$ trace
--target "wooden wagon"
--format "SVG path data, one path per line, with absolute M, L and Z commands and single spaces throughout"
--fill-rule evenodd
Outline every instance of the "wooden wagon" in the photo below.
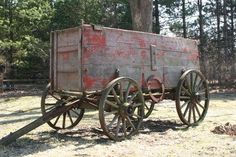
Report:
M 164 99 L 170 99 L 175 100 L 177 112 L 181 121 L 187 125 L 194 125 L 203 120 L 207 112 L 209 101 L 208 83 L 200 71 L 198 47 L 197 42 L 189 39 L 168 37 L 150 33 L 94 26 L 90 25 L 83 25 L 79 27 L 55 31 L 51 33 L 50 74 L 50 82 L 42 96 L 41 107 L 43 118 L 33 125 L 32 129 L 46 122 L 54 129 L 62 129 L 71 128 L 77 125 L 81 120 L 86 109 L 94 109 L 99 110 L 99 120 L 104 133 L 111 139 L 118 141 L 130 137 L 138 131 L 143 119 L 148 117 L 157 103 Z M 25 131 L 19 131 L 17 137 Z

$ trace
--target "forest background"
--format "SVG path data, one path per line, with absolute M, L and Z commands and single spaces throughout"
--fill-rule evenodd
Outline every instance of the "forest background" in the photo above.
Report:
M 51 31 L 61 29 L 78 26 L 81 24 L 82 18 L 85 23 L 124 29 L 132 29 L 132 21 L 130 3 L 126 0 L 0 0 L 0 67 L 5 66 L 6 78 L 11 79 L 47 79 L 49 67 L 49 40 Z M 200 60 L 202 71 L 212 84 L 231 86 L 235 84 L 236 76 L 236 10 L 236 0 L 153 0 L 152 32 L 154 33 L 171 36 L 175 36 L 199 40 Z

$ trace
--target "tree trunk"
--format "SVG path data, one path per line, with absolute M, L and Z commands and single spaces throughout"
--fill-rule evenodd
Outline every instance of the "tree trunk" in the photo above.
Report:
M 230 9 L 231 17 L 230 15 L 231 19 L 231 53 L 234 53 L 234 39 L 235 41 L 234 36 L 234 10 L 235 12 L 234 8 L 235 8 L 233 0 L 230 0 Z
M 231 64 L 231 78 L 232 80 L 235 79 L 236 76 L 235 71 L 235 62 L 236 58 L 234 50 L 235 51 L 234 47 L 235 45 L 234 41 L 235 43 L 234 30 L 234 14 L 236 10 L 236 1 L 232 0 L 230 0 L 230 4 L 231 20 L 231 57 L 230 57 L 231 59 L 230 64 L 231 62 L 230 66 Z
M 227 30 L 228 32 L 227 23 L 227 12 L 226 7 L 227 3 L 226 5 L 226 0 L 224 0 L 223 3 L 223 12 L 224 26 L 223 34 L 224 38 L 224 54 L 225 52 L 224 56 L 226 57 L 227 55 L 228 41 L 228 35 Z
M 219 51 L 220 45 L 220 5 L 219 0 L 216 0 L 216 11 L 217 25 L 217 45 Z
M 217 73 L 217 79 L 219 84 L 221 84 L 221 76 L 220 78 L 221 72 L 222 61 L 221 48 L 221 42 L 220 27 L 220 20 L 221 4 L 221 0 L 216 0 L 216 11 L 217 27 L 217 58 L 216 62 L 219 64 L 216 64 L 216 71 L 213 72 Z
M 154 13 L 155 21 L 155 33 L 160 34 L 160 27 L 159 12 L 159 0 L 155 0 L 154 3 L 155 9 Z
M 186 23 L 186 18 L 185 11 L 186 13 L 185 4 L 185 0 L 182 0 L 182 15 L 183 29 L 183 37 L 186 38 L 187 36 Z
M 129 0 L 131 12 L 132 20 L 133 29 L 138 31 L 151 32 L 152 32 L 152 24 L 153 6 L 153 0 Z
M 206 77 L 207 72 L 206 71 L 206 58 L 205 60 L 206 56 L 203 48 L 204 46 L 204 36 L 203 23 L 202 8 L 202 0 L 198 0 L 198 4 L 199 18 L 199 30 L 200 34 L 199 39 L 200 39 L 200 43 L 199 47 L 201 60 L 202 64 L 202 71 Z

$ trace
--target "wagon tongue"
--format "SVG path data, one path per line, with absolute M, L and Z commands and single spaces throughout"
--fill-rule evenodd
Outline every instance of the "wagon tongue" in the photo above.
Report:
M 58 106 L 58 107 L 46 113 L 45 114 L 34 121 L 25 126 L 14 132 L 4 137 L 0 140 L 0 145 L 6 146 L 7 145 L 8 145 L 14 141 L 18 138 L 29 132 L 38 127 L 46 123 L 52 119 L 70 110 L 78 105 L 80 100 L 75 100 L 75 101 L 68 103 L 67 104 L 62 106 Z

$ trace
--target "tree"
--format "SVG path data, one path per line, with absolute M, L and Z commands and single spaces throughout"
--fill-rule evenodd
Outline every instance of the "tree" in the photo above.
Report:
M 187 31 L 186 28 L 187 30 L 186 25 L 186 11 L 185 6 L 186 8 L 185 0 L 182 0 L 182 15 L 183 29 L 183 37 L 186 38 L 187 36 Z
M 132 25 L 134 30 L 142 31 L 147 32 L 152 32 L 152 26 L 153 8 L 153 0 L 129 0 L 130 7 L 131 11 L 132 21 Z
M 81 24 L 81 23 L 82 18 L 84 22 L 88 24 L 96 24 L 109 27 L 131 29 L 131 17 L 130 12 L 128 0 L 84 0 L 67 0 L 63 1 L 55 1 L 54 6 L 55 10 L 55 14 L 52 20 L 52 29 L 60 29 L 78 26 Z
M 13 76 L 13 73 L 10 73 L 10 77 L 21 77 L 24 72 L 30 73 L 32 71 L 43 70 L 47 67 L 48 57 L 48 46 L 49 34 L 50 30 L 49 28 L 52 15 L 52 9 L 48 0 L 44 1 L 40 0 L 17 0 L 19 1 L 11 0 L 0 0 L 1 8 L 0 20 L 2 29 L 1 33 L 0 42 L 0 55 L 2 55 L 6 58 L 8 66 L 15 67 L 17 68 L 13 69 L 19 71 Z M 29 78 L 30 74 L 24 77 Z
M 154 3 L 154 9 L 155 7 L 154 12 L 154 16 L 155 20 L 154 31 L 155 33 L 160 34 L 161 27 L 160 24 L 160 20 L 159 15 L 160 17 L 159 4 L 159 0 L 155 0 Z

